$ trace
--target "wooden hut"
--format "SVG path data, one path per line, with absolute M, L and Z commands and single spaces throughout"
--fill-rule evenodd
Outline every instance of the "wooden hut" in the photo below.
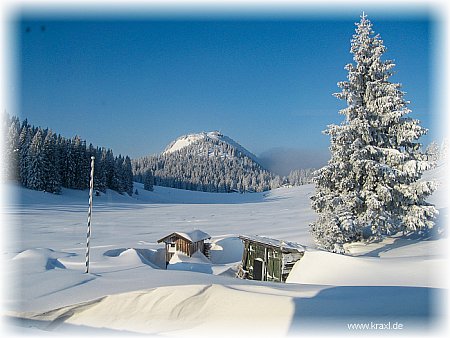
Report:
M 209 257 L 209 250 L 210 246 L 209 243 L 204 242 L 212 237 L 208 234 L 199 230 L 195 230 L 190 232 L 174 232 L 158 240 L 158 243 L 165 242 L 165 251 L 166 267 L 173 255 L 177 252 L 181 252 L 191 257 L 196 251 L 200 251 L 202 253 L 207 257 Z
M 296 243 L 282 241 L 261 236 L 244 236 L 242 235 L 238 237 L 243 241 L 244 247 L 242 261 L 238 273 L 238 278 L 266 281 L 285 282 L 295 263 L 303 257 L 304 251 L 304 247 Z

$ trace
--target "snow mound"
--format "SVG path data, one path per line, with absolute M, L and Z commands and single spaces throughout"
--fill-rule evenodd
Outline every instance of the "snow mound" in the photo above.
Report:
M 430 315 L 433 311 L 432 305 L 436 298 L 445 296 L 445 290 L 429 288 L 390 286 L 302 286 L 302 290 L 275 288 L 265 285 L 224 285 L 212 283 L 200 285 L 182 285 L 162 287 L 109 295 L 89 301 L 35 314 L 20 314 L 24 318 L 32 319 L 31 325 L 42 325 L 56 334 L 68 332 L 76 333 L 76 328 L 92 335 L 94 327 L 102 333 L 135 333 L 182 337 L 203 337 L 207 336 L 222 337 L 269 337 L 302 336 L 311 333 L 315 336 L 326 333 L 330 336 L 336 336 L 336 332 L 348 337 L 348 323 L 368 321 L 385 322 L 391 318 L 402 323 L 406 329 L 425 334 Z
M 306 251 L 302 259 L 295 264 L 287 279 L 287 283 L 315 284 L 343 286 L 412 286 L 442 288 L 446 288 L 446 280 L 436 275 L 432 273 L 440 270 L 446 263 L 444 257 L 423 259 L 423 257 L 407 257 L 389 258 L 367 257 L 355 257 L 330 253 L 323 251 Z
M 241 261 L 243 250 L 243 244 L 241 240 L 237 237 L 227 237 L 214 240 L 211 246 L 210 251 L 211 262 L 215 264 L 226 264 L 233 263 Z
M 66 269 L 66 267 L 59 259 L 67 257 L 71 257 L 77 255 L 73 253 L 60 252 L 47 248 L 36 248 L 26 250 L 16 255 L 13 259 L 14 262 L 21 264 L 22 268 L 28 272 L 34 272 L 51 270 L 56 269 Z
M 117 249 L 112 249 L 108 250 L 102 254 L 105 256 L 110 257 L 117 257 L 121 255 L 124 251 L 129 250 L 126 248 L 121 248 Z
M 156 250 L 141 249 L 127 248 L 120 248 L 118 249 L 112 249 L 107 251 L 103 253 L 103 256 L 114 258 L 116 264 L 124 265 L 137 266 L 145 264 L 150 266 L 154 268 L 159 268 L 160 266 L 158 259 L 159 257 Z
M 212 269 L 212 265 L 208 258 L 205 257 L 203 253 L 197 251 L 190 257 L 183 253 L 179 252 L 175 253 L 172 257 L 167 267 L 168 270 L 177 270 L 198 272 L 211 274 L 213 273 Z
M 270 288 L 261 287 L 258 293 L 251 293 L 221 285 L 212 284 L 208 285 L 193 285 L 159 288 L 111 295 L 86 303 L 60 309 L 34 317 L 39 320 L 50 320 L 59 325 L 63 322 L 84 327 L 105 328 L 127 332 L 135 332 L 149 334 L 179 335 L 182 331 L 184 336 L 199 335 L 204 336 L 206 332 L 211 331 L 216 336 L 221 334 L 218 328 L 223 328 L 221 333 L 227 336 L 231 334 L 242 336 L 255 336 L 255 332 L 267 336 L 285 334 L 289 328 L 294 307 L 290 297 L 270 295 Z
M 171 259 L 169 263 L 169 264 L 182 263 L 189 263 L 206 264 L 210 264 L 211 262 L 205 257 L 203 253 L 197 251 L 191 256 L 193 257 L 190 257 L 183 253 L 179 252 L 175 253 Z
M 131 249 L 126 249 L 118 255 L 117 259 L 118 257 L 119 262 L 129 265 L 138 265 L 142 264 L 142 261 L 136 251 L 137 250 Z

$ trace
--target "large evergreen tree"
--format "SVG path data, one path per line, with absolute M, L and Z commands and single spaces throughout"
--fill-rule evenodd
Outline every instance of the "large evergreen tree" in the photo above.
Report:
M 131 159 L 127 156 L 126 156 L 123 163 L 123 177 L 122 179 L 124 187 L 124 191 L 130 196 L 132 196 L 133 192 L 133 177 Z
M 18 167 L 17 169 L 20 183 L 24 186 L 28 187 L 29 165 L 29 158 L 28 153 L 30 146 L 32 138 L 32 133 L 30 128 L 26 120 L 22 123 L 21 131 L 19 137 L 19 152 Z
M 42 167 L 44 183 L 44 187 L 45 191 L 55 193 L 59 193 L 61 190 L 61 183 L 59 167 L 59 153 L 56 144 L 56 138 L 54 134 L 49 130 L 43 142 L 42 157 Z
M 145 174 L 144 177 L 144 189 L 149 191 L 153 191 L 154 189 L 154 177 L 152 171 L 149 169 L 148 169 Z
M 339 125 L 330 125 L 325 133 L 330 135 L 331 158 L 326 166 L 318 170 L 315 174 L 316 193 L 312 198 L 312 207 L 318 214 L 318 218 L 311 226 L 311 232 L 318 245 L 329 251 L 343 253 L 343 244 L 362 239 L 376 240 L 399 231 L 418 231 L 432 227 L 436 209 L 425 201 L 435 188 L 433 183 L 420 180 L 422 174 L 429 166 L 418 139 L 428 131 L 421 127 L 418 120 L 406 116 L 410 113 L 400 84 L 389 82 L 394 64 L 391 60 L 381 60 L 386 49 L 379 35 L 374 34 L 371 23 L 363 13 L 351 43 L 354 64 L 348 64 L 345 68 L 348 72 L 348 80 L 337 84 L 343 90 L 334 96 L 347 102 L 347 107 L 339 111 L 346 119 Z
M 6 158 L 2 159 L 6 164 L 6 177 L 14 180 L 18 180 L 20 176 L 18 172 L 19 158 L 19 151 L 20 123 L 18 117 L 13 117 L 9 118 L 5 113 L 4 122 L 4 127 L 5 133 L 7 130 L 6 140 L 2 140 L 4 141 L 5 149 L 4 147 Z
M 43 131 L 39 128 L 35 134 L 32 140 L 27 153 L 28 159 L 28 168 L 27 187 L 36 190 L 45 190 L 45 172 L 44 163 L 43 138 Z

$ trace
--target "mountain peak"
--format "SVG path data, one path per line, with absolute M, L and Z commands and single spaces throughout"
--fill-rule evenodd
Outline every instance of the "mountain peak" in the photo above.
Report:
M 213 143 L 222 143 L 227 144 L 243 155 L 248 157 L 254 161 L 258 163 L 257 157 L 238 143 L 231 138 L 222 134 L 220 131 L 215 130 L 215 131 L 195 133 L 184 135 L 179 137 L 173 141 L 167 146 L 162 154 L 165 155 L 170 154 L 183 149 L 195 145 L 209 143 L 208 152 L 209 156 L 216 154 L 222 155 L 222 151 L 214 151 L 215 145 L 214 147 Z
M 195 133 L 184 135 L 179 137 L 168 145 L 163 152 L 163 154 L 169 154 L 180 150 L 192 144 L 201 140 L 204 140 L 208 138 L 215 140 L 220 140 L 220 138 L 224 136 L 218 131 L 214 131 L 210 132 L 205 132 Z

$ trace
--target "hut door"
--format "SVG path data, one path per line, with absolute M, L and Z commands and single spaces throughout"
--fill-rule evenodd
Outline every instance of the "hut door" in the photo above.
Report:
M 254 260 L 253 269 L 253 279 L 256 280 L 260 280 L 262 281 L 263 279 L 264 263 L 262 259 L 261 259 L 258 258 Z

